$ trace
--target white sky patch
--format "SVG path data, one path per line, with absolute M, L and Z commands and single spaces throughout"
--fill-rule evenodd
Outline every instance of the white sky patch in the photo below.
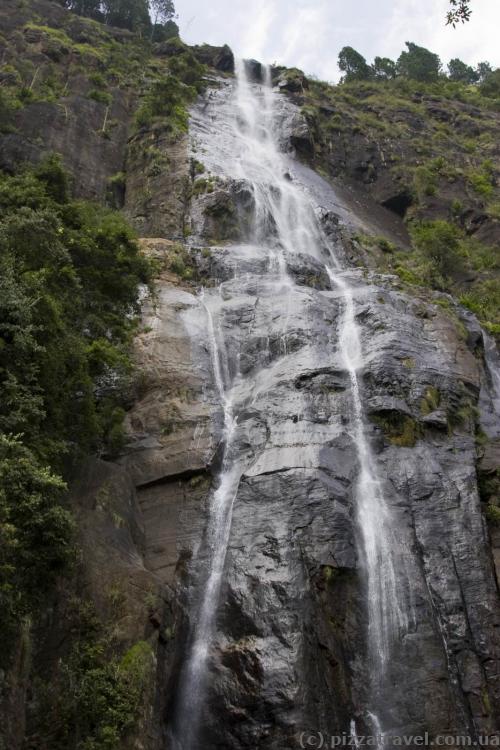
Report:
M 344 45 L 354 46 L 371 63 L 376 55 L 397 58 L 408 40 L 426 47 L 439 55 L 444 65 L 453 57 L 459 57 L 471 65 L 487 59 L 494 67 L 500 67 L 500 46 L 498 39 L 500 24 L 500 0 L 472 0 L 473 13 L 470 22 L 454 29 L 445 25 L 445 14 L 449 7 L 448 0 L 360 0 L 212 0 L 177 0 L 181 33 L 189 43 L 229 44 L 237 55 L 299 67 L 325 80 L 338 80 L 337 55 Z
M 251 20 L 241 42 L 234 51 L 239 55 L 245 57 L 250 57 L 265 62 L 269 62 L 265 58 L 267 50 L 266 44 L 270 33 L 272 24 L 276 19 L 276 14 L 275 3 L 271 0 L 253 0 L 251 12 Z

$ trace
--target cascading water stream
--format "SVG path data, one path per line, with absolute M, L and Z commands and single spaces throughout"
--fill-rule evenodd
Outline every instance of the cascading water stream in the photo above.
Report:
M 376 463 L 366 436 L 359 374 L 364 366 L 360 330 L 356 321 L 355 291 L 348 281 L 317 218 L 311 201 L 302 188 L 290 179 L 284 155 L 280 152 L 274 127 L 273 95 L 269 70 L 261 87 L 249 82 L 243 61 L 237 64 L 236 108 L 233 127 L 234 151 L 231 155 L 231 177 L 243 181 L 251 191 L 255 207 L 250 241 L 267 251 L 269 260 L 267 272 L 260 276 L 262 288 L 276 289 L 290 304 L 297 289 L 287 270 L 287 258 L 296 253 L 312 256 L 324 264 L 326 255 L 330 260 L 325 266 L 333 290 L 341 301 L 342 309 L 338 330 L 338 354 L 350 382 L 352 438 L 356 447 L 358 470 L 354 491 L 361 560 L 365 571 L 368 603 L 368 646 L 373 693 L 380 691 L 394 642 L 408 626 L 408 610 L 400 584 L 404 569 L 393 525 L 392 513 L 376 470 Z M 224 410 L 224 451 L 218 487 L 213 494 L 208 532 L 210 569 L 204 586 L 191 640 L 190 651 L 182 673 L 174 732 L 174 747 L 189 750 L 194 746 L 204 698 L 208 654 L 214 635 L 215 621 L 231 528 L 233 505 L 244 469 L 244 461 L 234 444 L 238 404 L 233 402 L 234 384 L 229 383 L 223 371 L 224 345 L 209 303 L 202 296 L 201 301 L 205 308 L 216 389 Z M 377 725 L 376 706 L 367 705 L 368 722 Z M 287 340 L 288 312 L 281 310 L 283 322 L 282 339 Z M 223 308 L 222 296 L 219 292 L 219 306 Z
M 408 627 L 408 618 L 401 605 L 399 597 L 396 572 L 396 560 L 397 544 L 392 529 L 392 519 L 375 466 L 375 461 L 365 434 L 362 404 L 358 373 L 363 368 L 363 359 L 359 328 L 356 321 L 353 291 L 340 274 L 327 265 L 327 271 L 333 286 L 338 287 L 344 302 L 344 312 L 339 328 L 339 348 L 350 380 L 354 438 L 359 462 L 359 472 L 356 484 L 356 510 L 367 580 L 369 636 L 368 640 L 370 661 L 375 669 L 375 678 L 380 682 L 384 675 L 391 651 L 391 644 L 396 635 Z
M 213 493 L 208 538 L 210 549 L 210 568 L 205 584 L 190 646 L 189 656 L 182 671 L 179 689 L 179 701 L 173 740 L 174 745 L 184 750 L 192 747 L 195 741 L 203 702 L 208 653 L 214 632 L 216 610 L 219 597 L 224 565 L 231 527 L 232 508 L 243 470 L 237 461 L 232 460 L 231 451 L 237 423 L 234 415 L 230 388 L 227 383 L 228 376 L 225 372 L 223 350 L 219 343 L 220 335 L 216 328 L 213 315 L 209 305 L 205 303 L 203 290 L 200 295 L 200 300 L 206 312 L 209 345 L 217 394 L 222 405 L 224 418 L 222 438 L 224 443 L 223 455 L 218 487 Z

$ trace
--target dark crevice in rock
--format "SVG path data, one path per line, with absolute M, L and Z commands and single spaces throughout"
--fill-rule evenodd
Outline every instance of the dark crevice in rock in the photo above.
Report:
M 410 193 L 406 191 L 394 195 L 382 201 L 382 205 L 386 208 L 399 216 L 404 218 L 408 209 L 412 204 L 412 197 Z
M 158 485 L 175 483 L 188 481 L 196 477 L 210 477 L 210 472 L 205 468 L 199 468 L 195 469 L 187 469 L 181 472 L 162 476 L 146 482 L 137 484 L 136 487 L 137 491 L 145 490 Z

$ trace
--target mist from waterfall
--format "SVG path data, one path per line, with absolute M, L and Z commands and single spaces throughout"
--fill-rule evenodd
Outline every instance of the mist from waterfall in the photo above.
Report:
M 287 270 L 287 258 L 298 252 L 312 256 L 323 263 L 331 283 L 331 293 L 338 297 L 341 308 L 338 326 L 338 356 L 350 384 L 351 437 L 356 446 L 358 465 L 353 487 L 353 504 L 356 516 L 359 542 L 359 556 L 366 584 L 368 629 L 367 650 L 373 681 L 371 695 L 376 696 L 375 705 L 364 706 L 368 723 L 378 724 L 377 707 L 382 697 L 384 678 L 394 643 L 408 627 L 408 604 L 400 583 L 405 569 L 389 506 L 365 429 L 360 375 L 364 366 L 361 331 L 356 319 L 356 292 L 319 223 L 312 200 L 291 177 L 275 131 L 274 99 L 269 68 L 260 85 L 250 81 L 243 61 L 236 65 L 237 81 L 234 97 L 235 106 L 232 126 L 231 177 L 245 182 L 253 196 L 254 207 L 251 243 L 265 249 L 268 258 L 267 271 L 260 277 L 261 284 L 286 300 L 286 305 L 294 304 L 295 284 Z M 250 393 L 251 385 L 237 372 L 230 375 L 226 360 L 223 330 L 224 295 L 222 287 L 200 295 L 200 303 L 205 311 L 215 386 L 224 415 L 222 464 L 216 488 L 212 495 L 209 525 L 206 538 L 209 569 L 205 579 L 200 578 L 200 594 L 197 606 L 193 605 L 192 629 L 187 658 L 181 673 L 172 742 L 180 750 L 192 750 L 196 745 L 206 691 L 211 646 L 215 635 L 217 614 L 230 535 L 234 502 L 245 467 L 245 457 L 239 454 L 235 440 L 238 432 L 238 398 L 243 404 L 241 394 Z M 282 353 L 286 353 L 288 315 L 283 312 Z

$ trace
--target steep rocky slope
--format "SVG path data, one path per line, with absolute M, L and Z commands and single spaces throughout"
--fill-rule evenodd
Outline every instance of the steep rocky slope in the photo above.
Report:
M 203 720 L 203 747 L 296 748 L 302 731 L 347 732 L 354 717 L 361 733 L 372 730 L 363 711 L 367 690 L 365 589 L 356 552 L 353 493 L 357 462 L 349 411 L 349 383 L 339 358 L 337 330 L 343 304 L 318 261 L 301 254 L 285 257 L 287 271 L 295 285 L 292 298 L 278 297 L 261 286 L 268 259 L 255 248 L 244 248 L 254 207 L 247 185 L 228 176 L 219 139 L 233 88 L 232 77 L 212 78 L 194 109 L 189 136 L 160 121 L 137 129 L 132 119 L 143 93 L 141 46 L 129 77 L 105 85 L 112 102 L 87 97 L 93 82 L 81 70 L 80 47 L 104 38 L 112 53 L 133 61 L 134 38 L 69 15 L 53 3 L 37 0 L 38 17 L 10 0 L 1 9 L 9 63 L 24 53 L 38 74 L 70 72 L 52 101 L 34 101 L 14 111 L 15 129 L 0 136 L 1 164 L 6 170 L 49 149 L 60 152 L 73 175 L 75 194 L 122 205 L 142 237 L 142 248 L 159 264 L 155 295 L 144 302 L 144 319 L 134 347 L 140 374 L 126 419 L 127 448 L 117 461 L 89 458 L 74 482 L 71 501 L 78 524 L 82 560 L 74 577 L 62 582 L 42 621 L 21 643 L 14 668 L 1 679 L 4 743 L 7 748 L 57 748 L 65 718 L 59 701 L 72 644 L 81 642 L 88 624 L 81 604 L 91 602 L 114 653 L 127 654 L 141 643 L 149 644 L 132 676 L 141 684 L 141 711 L 117 747 L 166 748 L 199 587 L 210 558 L 206 537 L 211 495 L 221 464 L 223 413 L 215 375 L 206 304 L 213 302 L 226 345 L 226 365 L 230 378 L 239 370 L 255 390 L 237 402 L 238 429 L 233 450 L 244 458 L 244 470 L 236 499 Z M 358 131 L 343 114 L 342 134 L 322 141 L 309 114 L 284 101 L 278 106 L 283 150 L 291 146 L 324 172 L 352 178 L 335 189 L 290 156 L 289 173 L 312 196 L 328 238 L 351 269 L 345 275 L 356 290 L 357 317 L 362 324 L 366 365 L 362 382 L 369 437 L 405 547 L 414 619 L 389 678 L 408 687 L 397 692 L 387 716 L 396 728 L 409 732 L 492 734 L 499 730 L 498 604 L 489 533 L 498 538 L 496 504 L 499 430 L 492 415 L 496 399 L 493 355 L 475 318 L 447 295 L 405 284 L 398 276 L 377 272 L 379 250 L 359 240 L 373 236 L 408 247 L 405 226 L 376 203 L 389 203 L 409 189 L 405 180 L 395 190 L 386 155 L 370 130 Z M 231 71 L 227 50 L 195 50 L 199 62 Z M 474 203 L 471 221 L 487 239 L 495 237 L 495 219 L 473 220 L 483 209 Z M 154 68 L 175 56 L 175 45 L 146 58 Z M 409 147 L 400 133 L 389 141 L 407 163 Z M 91 56 L 84 64 L 107 75 L 110 63 Z M 62 29 L 71 40 L 55 44 L 52 34 L 33 26 Z M 405 131 L 417 127 L 404 107 L 400 113 Z M 361 174 L 369 195 L 351 187 Z M 498 127 L 493 113 L 485 113 L 486 129 Z M 478 490 L 488 505 L 489 530 Z M 456 194 L 442 196 L 447 207 Z

